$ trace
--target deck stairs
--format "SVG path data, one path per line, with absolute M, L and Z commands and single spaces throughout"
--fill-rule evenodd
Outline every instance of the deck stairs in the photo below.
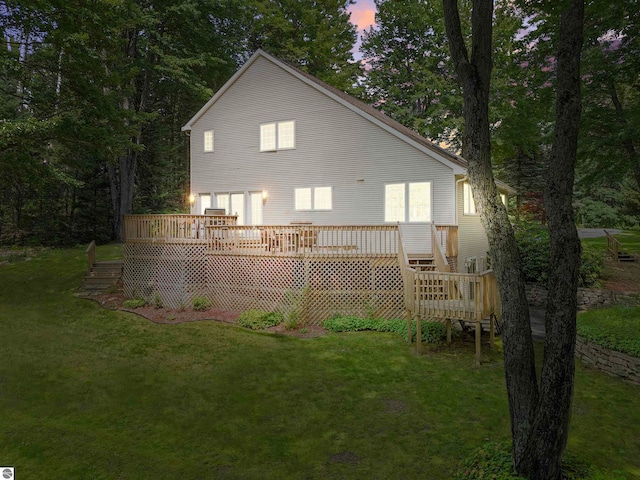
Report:
M 108 261 L 98 261 L 94 262 L 89 272 L 85 275 L 83 283 L 79 290 L 78 295 L 83 296 L 98 295 L 104 293 L 109 289 L 115 286 L 122 276 L 123 264 L 123 260 L 112 260 Z
M 431 254 L 423 253 L 417 253 L 413 254 L 407 254 L 408 266 L 417 271 L 437 271 L 437 268 L 434 262 L 433 256 Z
M 635 262 L 635 257 L 632 255 L 628 253 L 623 251 L 619 251 L 617 255 L 617 258 L 618 262 Z

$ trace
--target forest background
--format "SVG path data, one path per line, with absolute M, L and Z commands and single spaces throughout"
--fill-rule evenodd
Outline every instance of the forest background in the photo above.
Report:
M 464 155 L 461 89 L 456 82 L 445 34 L 441 1 L 376 1 L 376 23 L 362 34 L 359 62 L 352 56 L 359 35 L 348 14 L 353 1 L 337 0 L 135 0 L 19 0 L 0 0 L 0 23 L 4 44 L 0 51 L 0 244 L 61 246 L 96 241 L 104 243 L 118 238 L 122 213 L 175 213 L 188 211 L 189 179 L 188 138 L 179 128 L 221 87 L 258 47 L 375 106 L 421 134 Z M 583 103 L 574 203 L 577 221 L 585 226 L 634 228 L 640 224 L 640 158 L 637 145 L 640 128 L 640 11 L 637 0 L 613 2 L 594 0 L 587 3 L 582 69 Z M 554 122 L 555 58 L 558 11 L 539 2 L 497 0 L 494 18 L 494 60 L 490 105 L 493 162 L 497 176 L 517 189 L 510 208 L 516 219 L 545 220 L 542 173 L 549 156 Z M 471 1 L 459 1 L 465 31 L 469 40 Z

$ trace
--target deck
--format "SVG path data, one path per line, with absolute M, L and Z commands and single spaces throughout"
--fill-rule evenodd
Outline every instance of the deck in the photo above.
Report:
M 188 306 L 196 296 L 205 296 L 211 299 L 216 307 L 237 310 L 260 308 L 272 310 L 297 310 L 306 323 L 318 324 L 334 314 L 375 315 L 385 318 L 398 318 L 407 314 L 418 320 L 448 322 L 459 320 L 478 324 L 488 318 L 499 318 L 500 312 L 495 278 L 491 271 L 475 274 L 456 273 L 457 247 L 457 227 L 430 224 L 418 226 L 378 225 L 322 225 L 300 224 L 265 226 L 236 226 L 236 216 L 172 215 L 131 215 L 124 218 L 125 247 L 124 288 L 129 296 L 152 297 L 159 294 L 167 306 Z

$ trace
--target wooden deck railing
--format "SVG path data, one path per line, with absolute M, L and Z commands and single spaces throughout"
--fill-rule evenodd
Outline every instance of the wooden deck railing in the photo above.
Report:
M 612 256 L 614 260 L 618 261 L 620 251 L 622 246 L 620 242 L 608 232 L 604 230 L 606 236 L 607 252 Z
M 213 254 L 222 255 L 270 255 L 291 256 L 302 255 L 306 256 L 379 257 L 395 257 L 398 251 L 398 226 L 364 225 L 346 226 L 301 225 L 285 225 L 281 226 L 207 226 L 208 251 Z
M 166 215 L 128 215 L 124 217 L 124 236 L 127 243 L 207 243 L 206 227 L 212 225 L 236 225 L 238 216 L 186 215 L 179 215 L 170 214 Z
M 408 257 L 403 244 L 401 232 L 399 230 L 398 238 L 399 236 L 398 249 L 398 261 L 400 268 L 403 281 L 405 309 L 411 312 L 415 312 L 415 297 L 414 292 L 415 276 L 416 270 L 409 266 Z M 409 331 L 410 329 L 410 320 L 409 318 Z
M 456 257 L 458 254 L 458 226 L 454 225 L 436 225 L 434 224 L 436 232 L 435 236 L 438 240 L 438 243 L 443 247 L 446 257 Z
M 438 318 L 456 320 L 480 321 L 491 315 L 500 316 L 498 294 L 494 276 L 492 271 L 488 271 L 481 274 L 468 274 L 433 272 L 415 272 L 414 294 L 415 314 L 427 318 Z
M 440 239 L 438 237 L 438 231 L 436 226 L 433 223 L 431 226 L 432 248 L 432 252 L 433 258 L 437 268 L 441 272 L 451 272 L 451 268 L 448 262 L 446 254 Z

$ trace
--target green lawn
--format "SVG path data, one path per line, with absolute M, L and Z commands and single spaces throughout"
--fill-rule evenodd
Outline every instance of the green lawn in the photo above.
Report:
M 612 308 L 594 310 L 580 314 L 578 318 L 578 333 L 590 342 L 636 357 L 640 357 L 640 307 L 617 306 Z
M 623 250 L 629 253 L 636 254 L 640 254 L 640 231 L 624 231 L 613 236 L 623 245 Z M 606 237 L 599 237 L 597 238 L 583 239 L 582 244 L 597 250 L 606 251 Z
M 473 345 L 416 357 L 398 335 L 366 332 L 303 340 L 263 334 L 213 322 L 197 322 L 179 325 L 156 325 L 134 315 L 103 310 L 97 304 L 70 296 L 80 282 L 85 264 L 84 249 L 42 251 L 37 258 L 0 266 L 0 465 L 15 465 L 17 478 L 112 479 L 382 479 L 448 479 L 463 457 L 488 439 L 501 441 L 509 439 L 509 423 L 500 354 L 490 355 L 482 368 L 473 368 Z M 605 468 L 622 470 L 629 479 L 640 479 L 640 389 L 578 365 L 573 417 L 569 450 Z M 99 258 L 118 255 L 116 246 L 98 249 Z

